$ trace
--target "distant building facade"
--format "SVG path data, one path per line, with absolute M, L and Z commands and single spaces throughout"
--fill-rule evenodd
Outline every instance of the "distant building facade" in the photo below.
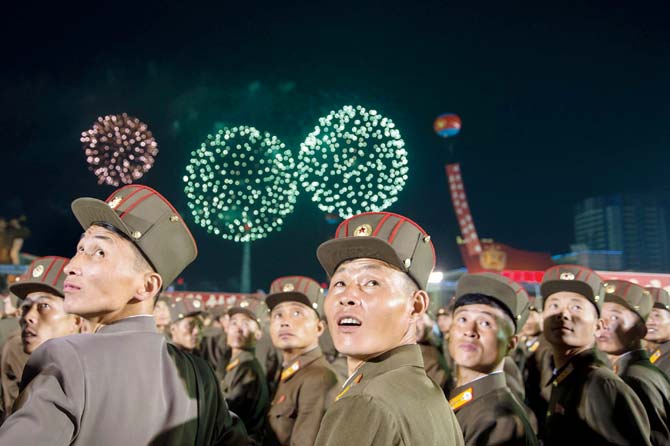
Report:
M 573 256 L 575 263 L 584 264 L 596 270 L 618 270 L 660 272 L 670 272 L 670 232 L 668 226 L 668 209 L 657 197 L 631 194 L 616 195 L 590 198 L 575 205 L 574 214 L 575 243 L 573 252 L 560 259 L 554 258 L 559 263 L 563 263 Z

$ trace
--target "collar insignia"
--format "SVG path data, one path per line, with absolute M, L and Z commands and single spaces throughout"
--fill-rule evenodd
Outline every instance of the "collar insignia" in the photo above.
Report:
M 661 356 L 661 352 L 660 349 L 657 349 L 650 357 L 649 359 L 652 364 L 656 362 L 660 357 Z
M 240 363 L 240 362 L 239 358 L 236 358 L 235 360 L 229 363 L 226 367 L 226 371 L 228 372 L 232 370 L 237 367 Z
M 293 363 L 293 364 L 282 371 L 281 376 L 281 381 L 284 382 L 290 378 L 292 376 L 298 371 L 299 371 L 301 366 L 299 360 Z
M 467 404 L 472 400 L 474 396 L 472 387 L 468 387 L 467 389 L 450 399 L 449 403 L 452 409 L 453 410 L 457 410 L 461 407 Z

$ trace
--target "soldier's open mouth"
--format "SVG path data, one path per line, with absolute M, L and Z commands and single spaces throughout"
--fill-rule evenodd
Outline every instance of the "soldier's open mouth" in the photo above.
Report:
M 339 326 L 361 326 L 361 322 L 357 319 L 352 317 L 344 317 L 339 320 L 338 323 Z

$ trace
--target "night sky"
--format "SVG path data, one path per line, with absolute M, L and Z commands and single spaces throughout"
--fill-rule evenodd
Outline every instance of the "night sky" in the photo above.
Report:
M 27 5 L 3 10 L 0 131 L 3 137 L 4 194 L 0 203 L 0 216 L 25 216 L 32 233 L 23 250 L 36 255 L 71 255 L 81 231 L 70 211 L 70 201 L 79 196 L 106 197 L 115 189 L 97 185 L 96 177 L 87 169 L 79 137 L 101 115 L 126 112 L 148 123 L 160 147 L 155 166 L 138 182 L 159 189 L 187 219 L 201 250 L 198 259 L 183 274 L 190 289 L 233 291 L 238 290 L 242 246 L 208 234 L 191 222 L 181 179 L 190 153 L 219 124 L 248 124 L 277 135 L 295 150 L 323 114 L 347 104 L 361 104 L 394 119 L 409 150 L 410 179 L 391 210 L 414 219 L 433 236 L 440 270 L 462 266 L 455 240 L 458 231 L 448 192 L 444 163 L 460 162 L 478 234 L 517 248 L 555 253 L 567 252 L 573 240 L 573 205 L 587 197 L 626 191 L 665 196 L 670 190 L 668 146 L 670 142 L 670 32 L 667 2 L 561 1 L 550 7 L 543 2 L 492 2 L 478 7 L 450 1 L 388 2 L 271 2 L 221 2 L 207 8 L 188 1 L 172 7 L 159 4 L 89 3 L 85 8 Z M 267 290 L 272 279 L 286 274 L 303 274 L 326 280 L 315 256 L 315 248 L 336 230 L 304 192 L 282 231 L 252 245 L 252 288 Z M 464 122 L 460 135 L 447 141 L 432 133 L 432 119 L 444 112 L 458 113 Z

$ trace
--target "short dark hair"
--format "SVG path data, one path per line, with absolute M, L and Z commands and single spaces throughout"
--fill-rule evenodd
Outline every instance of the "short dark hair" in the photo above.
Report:
M 470 293 L 462 296 L 457 299 L 456 300 L 453 307 L 453 312 L 455 312 L 457 308 L 468 305 L 481 304 L 490 306 L 502 310 L 504 314 L 508 317 L 511 324 L 512 334 L 514 334 L 516 326 L 514 317 L 510 309 L 494 297 L 478 293 Z

